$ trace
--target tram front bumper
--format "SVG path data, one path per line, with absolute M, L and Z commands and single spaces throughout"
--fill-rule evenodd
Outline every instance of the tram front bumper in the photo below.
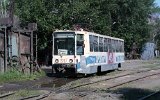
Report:
M 76 65 L 74 64 L 53 64 L 52 68 L 53 67 L 57 67 L 68 68 L 76 68 Z
M 52 67 L 52 74 L 53 72 L 53 68 L 57 74 L 57 72 L 60 73 L 58 72 L 63 72 L 63 73 L 68 71 L 68 70 L 72 73 L 76 73 L 77 72 L 76 69 L 76 65 L 74 64 L 53 64 Z

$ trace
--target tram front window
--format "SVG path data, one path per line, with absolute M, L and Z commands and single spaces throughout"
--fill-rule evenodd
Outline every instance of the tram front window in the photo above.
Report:
M 54 33 L 54 54 L 57 55 L 75 55 L 75 37 L 73 32 L 56 32 L 58 33 Z

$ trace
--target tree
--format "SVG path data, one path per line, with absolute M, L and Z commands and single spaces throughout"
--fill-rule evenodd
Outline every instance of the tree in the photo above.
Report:
M 135 41 L 137 44 L 138 48 L 141 48 L 144 43 L 144 42 L 148 40 L 150 30 L 150 26 L 148 24 L 148 17 L 151 12 L 151 10 L 154 6 L 154 0 L 93 0 L 80 0 L 82 1 L 76 0 L 32 0 L 34 1 L 26 0 L 16 0 L 16 13 L 20 18 L 22 22 L 22 26 L 29 22 L 36 22 L 38 25 L 39 48 L 46 47 L 49 40 L 50 40 L 51 34 L 54 29 L 72 29 L 73 25 L 78 23 L 79 24 L 87 25 L 89 26 L 89 30 L 92 31 L 102 34 L 109 35 L 117 37 L 122 38 L 125 40 L 125 47 L 127 52 L 129 52 L 132 45 Z
M 9 0 L 1 0 L 0 3 L 0 18 L 3 18 L 8 16 L 7 12 L 8 8 L 7 10 L 9 4 Z

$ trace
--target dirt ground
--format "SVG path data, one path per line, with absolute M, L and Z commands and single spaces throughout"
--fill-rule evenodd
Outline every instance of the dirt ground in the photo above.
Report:
M 120 87 L 109 91 L 106 89 L 109 84 L 108 81 L 106 83 L 105 81 L 94 84 L 87 86 L 81 87 L 70 91 L 58 93 L 54 93 L 49 96 L 46 100 L 50 100 L 54 99 L 59 100 L 99 100 L 136 100 L 157 90 L 160 90 L 160 81 L 159 76 L 154 76 L 152 77 L 151 77 L 134 82 L 130 84 L 124 85 Z M 69 83 L 62 87 L 66 88 L 67 87 L 71 87 L 75 85 L 83 83 L 88 81 L 92 82 L 115 76 L 121 75 L 141 70 L 145 70 L 149 69 L 160 68 L 160 60 L 151 60 L 147 61 L 139 60 L 133 60 L 129 61 L 126 61 L 126 62 L 122 64 L 122 68 L 121 68 L 117 71 L 115 71 L 107 72 L 99 76 L 94 75 L 89 77 L 76 80 Z M 127 80 L 127 78 L 120 78 L 122 79 L 113 80 L 113 83 L 111 81 L 110 84 L 116 83 L 125 80 Z M 132 78 L 134 77 L 129 77 L 129 79 Z M 159 71 L 160 73 L 160 70 L 157 70 L 157 72 Z M 143 76 L 143 74 L 139 76 Z
M 154 92 L 155 91 L 160 90 L 160 75 L 158 76 L 154 76 L 131 83 L 122 86 L 108 91 L 106 88 L 107 88 L 108 84 L 118 83 L 118 82 L 140 76 L 144 76 L 140 74 L 136 76 L 122 78 L 114 80 L 113 80 L 109 83 L 108 81 L 104 81 L 94 84 L 86 86 L 71 90 L 66 90 L 58 92 L 55 92 L 55 90 L 61 88 L 61 89 L 70 87 L 78 85 L 87 82 L 92 82 L 104 79 L 115 76 L 126 74 L 132 72 L 149 69 L 160 68 L 160 60 L 156 59 L 154 60 L 129 60 L 122 64 L 122 68 L 118 70 L 114 71 L 105 72 L 100 75 L 91 75 L 86 77 L 76 78 L 67 78 L 63 77 L 57 78 L 56 75 L 49 73 L 51 72 L 50 68 L 45 68 L 46 73 L 47 71 L 47 76 L 37 80 L 22 82 L 17 82 L 1 84 L 0 87 L 0 91 L 16 91 L 20 89 L 25 89 L 38 90 L 52 91 L 52 93 L 46 98 L 43 100 L 134 100 L 138 99 L 143 96 Z M 160 70 L 156 70 L 159 71 L 160 73 Z

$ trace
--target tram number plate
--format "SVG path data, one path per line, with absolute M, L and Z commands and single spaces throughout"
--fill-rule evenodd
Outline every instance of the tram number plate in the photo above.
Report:
M 60 59 L 60 63 L 66 63 L 66 59 Z

